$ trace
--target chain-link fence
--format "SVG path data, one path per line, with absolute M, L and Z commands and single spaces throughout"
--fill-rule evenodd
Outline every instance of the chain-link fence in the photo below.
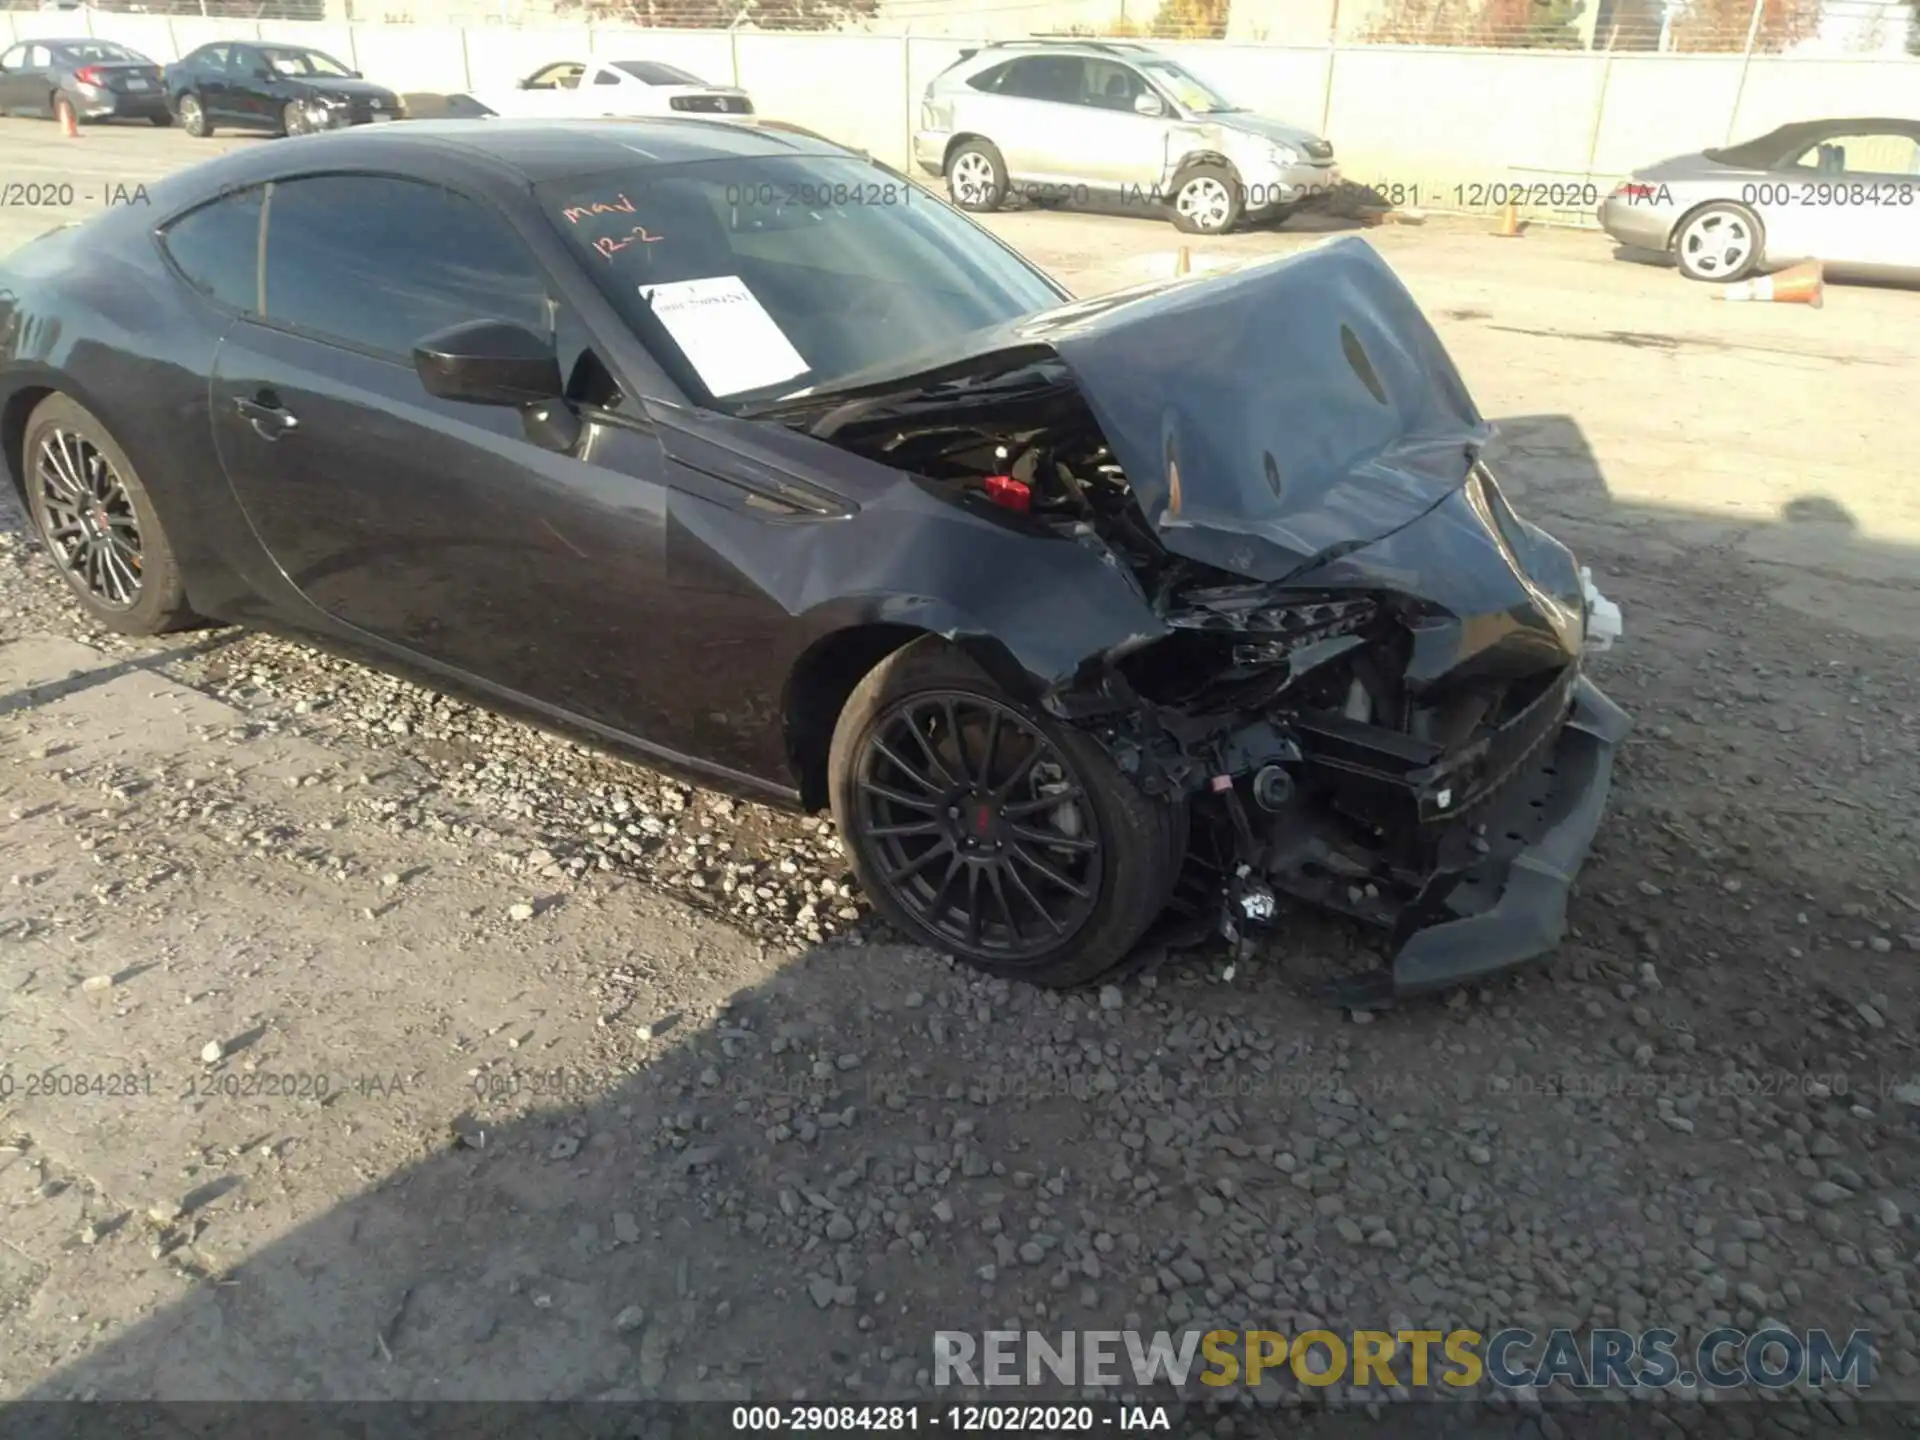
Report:
M 118 0 L 86 7 L 69 0 L 7 0 L 0 8 L 20 10 L 68 9 L 248 19 L 527 25 L 566 23 L 705 30 L 831 31 L 998 39 L 1051 34 L 1186 41 L 1214 39 L 1260 44 L 1396 45 L 1525 50 L 1587 50 L 1681 54 L 1920 55 L 1920 5 L 1913 0 Z

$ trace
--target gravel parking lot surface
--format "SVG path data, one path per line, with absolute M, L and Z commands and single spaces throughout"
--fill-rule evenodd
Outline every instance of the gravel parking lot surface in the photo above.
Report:
M 1563 951 L 1508 981 L 1359 1021 L 1304 998 L 1307 981 L 1362 962 L 1370 936 L 1303 913 L 1234 973 L 1209 954 L 1146 955 L 1125 983 L 1067 997 L 984 980 L 890 938 L 853 888 L 831 826 L 716 796 L 288 641 L 230 630 L 138 642 L 87 632 L 9 496 L 0 503 L 0 1058 L 0 1398 L 895 1398 L 927 1393 L 935 1329 L 1674 1327 L 1787 1325 L 1874 1333 L 1878 1396 L 1920 1397 L 1916 1015 L 1920 977 L 1920 495 L 1910 479 L 1920 291 L 1835 286 L 1824 309 L 1718 304 L 1665 270 L 1618 261 L 1598 236 L 1436 222 L 1368 231 L 1427 308 L 1504 441 L 1495 463 L 1522 510 L 1576 547 L 1626 613 L 1627 639 L 1595 669 L 1637 722 Z M 134 186 L 210 149 L 173 133 L 0 122 L 0 180 Z M 1171 226 L 1055 212 L 995 216 L 993 227 L 1085 294 L 1171 267 Z M 1329 1407 L 1408 1400 L 1410 1391 L 1304 1387 L 1288 1377 L 1221 1398 L 1221 1433 L 1257 1433 Z M 1837 1397 L 1716 1408 L 1731 1433 L 1801 1434 L 1868 1409 Z M 1552 1436 L 1574 1421 L 1529 1402 L 1449 1409 L 1449 1420 Z M 1700 1423 L 1695 1402 L 1599 1407 L 1620 1434 Z M 1207 242 L 1200 260 L 1311 243 L 1287 230 Z M 0 211 L 9 247 L 66 216 Z

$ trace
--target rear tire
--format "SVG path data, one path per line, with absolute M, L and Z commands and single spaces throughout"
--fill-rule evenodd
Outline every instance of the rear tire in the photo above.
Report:
M 200 99 L 196 93 L 190 91 L 180 96 L 176 103 L 176 110 L 181 128 L 190 136 L 197 138 L 208 138 L 214 133 L 214 128 L 209 122 Z
M 1703 206 L 1683 218 L 1675 232 L 1672 249 L 1677 266 L 1686 278 L 1707 283 L 1732 284 L 1752 274 L 1761 265 L 1764 254 L 1764 233 L 1758 217 L 1748 207 L 1732 202 L 1717 202 Z
M 946 171 L 950 199 L 960 209 L 974 213 L 988 213 L 1000 209 L 1008 195 L 1008 175 L 1001 152 L 991 143 L 981 138 L 963 141 L 949 158 Z
M 27 419 L 20 472 L 26 484 L 29 512 L 50 556 L 90 617 L 102 627 L 127 635 L 153 635 L 189 626 L 197 619 L 187 604 L 183 578 L 154 505 L 127 456 L 97 417 L 69 397 L 54 394 L 39 404 Z
M 892 654 L 864 678 L 846 702 L 829 753 L 829 797 L 856 876 L 878 913 L 905 936 L 993 975 L 1062 989 L 1090 982 L 1119 965 L 1167 905 L 1184 849 L 1185 813 L 1141 794 L 1092 738 L 1017 703 L 956 647 L 929 637 Z

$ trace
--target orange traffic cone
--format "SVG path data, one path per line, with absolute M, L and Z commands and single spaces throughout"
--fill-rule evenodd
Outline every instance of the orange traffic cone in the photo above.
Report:
M 63 99 L 57 103 L 57 108 L 63 136 L 67 138 L 78 138 L 77 115 L 72 105 Z
M 1523 234 L 1524 228 L 1518 217 L 1517 203 L 1510 202 L 1504 209 L 1500 228 L 1494 233 L 1497 238 L 1518 238 Z
M 1808 262 L 1781 271 L 1776 274 L 1734 284 L 1713 292 L 1715 298 L 1728 301 L 1759 301 L 1806 304 L 1816 308 L 1823 307 L 1824 267 L 1818 262 Z

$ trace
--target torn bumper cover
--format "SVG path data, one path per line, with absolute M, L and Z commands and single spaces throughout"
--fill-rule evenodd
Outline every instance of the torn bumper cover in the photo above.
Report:
M 1574 879 L 1587 856 L 1606 809 L 1616 748 L 1631 728 L 1629 716 L 1583 676 L 1574 687 L 1571 715 L 1553 738 L 1475 818 L 1479 829 L 1493 838 L 1482 861 L 1466 869 L 1437 874 L 1404 914 L 1390 965 L 1329 986 L 1330 997 L 1354 1008 L 1369 1008 L 1400 998 L 1452 987 L 1534 959 L 1556 948 L 1565 935 L 1567 906 Z

